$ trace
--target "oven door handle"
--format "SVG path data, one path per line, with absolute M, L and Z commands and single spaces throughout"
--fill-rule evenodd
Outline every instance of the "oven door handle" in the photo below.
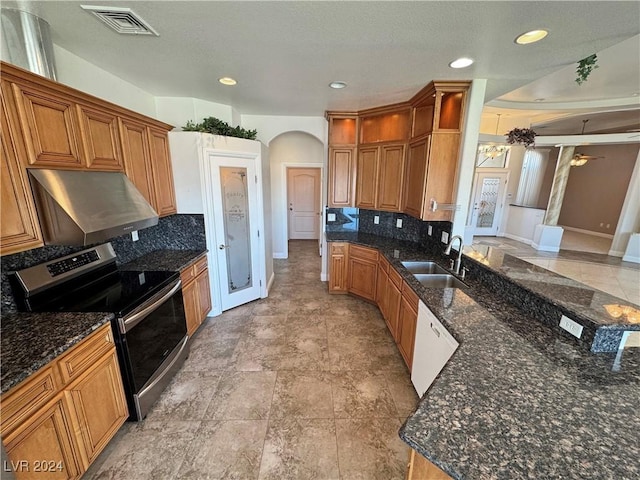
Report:
M 177 360 L 180 358 L 181 354 L 187 346 L 189 338 L 187 335 L 182 340 L 178 351 L 173 357 L 169 364 L 160 372 L 156 372 L 154 375 L 155 378 L 152 377 L 152 381 L 148 385 L 144 386 L 142 390 L 137 394 L 138 398 L 142 396 L 154 387 L 164 376 L 167 372 L 171 371 L 171 369 Z
M 175 283 L 169 285 L 149 300 L 149 305 L 142 307 L 141 310 L 131 314 L 127 317 L 119 318 L 119 325 L 121 333 L 126 333 L 134 327 L 147 316 L 162 305 L 167 299 L 176 293 L 181 287 L 182 283 L 179 278 Z

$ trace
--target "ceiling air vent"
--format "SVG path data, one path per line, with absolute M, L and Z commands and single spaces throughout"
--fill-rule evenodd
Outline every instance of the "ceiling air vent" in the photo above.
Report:
M 139 16 L 131 8 L 111 7 L 105 7 L 89 5 L 81 5 L 81 8 L 92 13 L 111 28 L 121 34 L 144 35 L 152 35 L 159 36 L 158 32 Z

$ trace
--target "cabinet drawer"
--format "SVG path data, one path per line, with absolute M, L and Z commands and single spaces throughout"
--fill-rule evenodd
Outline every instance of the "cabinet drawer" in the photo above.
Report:
M 183 287 L 189 284 L 194 280 L 196 276 L 194 265 L 191 266 L 181 271 L 180 275 L 183 286 Z
M 378 264 L 381 269 L 386 273 L 388 273 L 389 269 L 389 263 L 383 255 L 379 255 L 379 262 Z
M 193 267 L 194 269 L 194 276 L 198 276 L 202 271 L 206 270 L 208 265 L 207 261 L 207 257 L 206 256 L 201 259 L 197 261 Z
M 1 402 L 2 419 L 1 426 L 1 433 L 3 438 L 15 428 L 31 417 L 40 408 L 56 395 L 59 388 L 59 380 L 57 380 L 54 364 L 50 364 L 38 373 L 34 375 L 15 387 L 2 397 Z
M 346 243 L 337 243 L 334 242 L 330 243 L 330 253 L 331 255 L 336 254 L 340 254 L 345 255 L 348 253 L 348 249 L 349 245 Z
M 418 307 L 419 299 L 417 295 L 409 285 L 405 282 L 403 282 L 402 291 L 402 296 L 415 310 L 417 313 Z
M 400 274 L 392 267 L 389 267 L 389 271 L 388 272 L 390 280 L 400 289 L 402 288 L 402 278 Z
M 376 262 L 378 261 L 378 250 L 369 248 L 355 245 L 350 245 L 350 256 L 354 258 Z
M 96 363 L 100 358 L 111 350 L 115 348 L 113 336 L 110 324 L 107 324 L 98 330 L 76 347 L 62 357 L 58 363 L 64 384 L 73 379 L 76 378 L 83 372 Z

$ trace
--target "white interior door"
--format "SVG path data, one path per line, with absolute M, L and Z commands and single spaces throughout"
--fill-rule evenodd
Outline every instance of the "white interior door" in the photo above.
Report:
M 320 190 L 321 178 L 321 172 L 319 168 L 287 168 L 288 216 L 288 239 L 319 239 L 319 220 L 321 213 L 321 194 Z
M 477 172 L 475 178 L 472 223 L 474 236 L 494 236 L 498 233 L 504 205 L 504 195 L 506 190 L 507 176 L 507 172 Z
M 216 252 L 221 309 L 224 311 L 259 298 L 261 291 L 260 265 L 261 257 L 259 246 L 258 216 L 259 212 L 255 158 L 221 155 L 216 153 L 209 155 L 207 161 L 211 181 L 209 190 L 211 210 L 213 214 L 212 224 L 216 226 L 210 237 L 209 248 Z

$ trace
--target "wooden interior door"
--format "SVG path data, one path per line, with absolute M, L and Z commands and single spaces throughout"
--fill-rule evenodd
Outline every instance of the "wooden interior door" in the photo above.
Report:
M 287 168 L 288 214 L 288 235 L 289 239 L 319 239 L 321 209 L 320 168 Z

